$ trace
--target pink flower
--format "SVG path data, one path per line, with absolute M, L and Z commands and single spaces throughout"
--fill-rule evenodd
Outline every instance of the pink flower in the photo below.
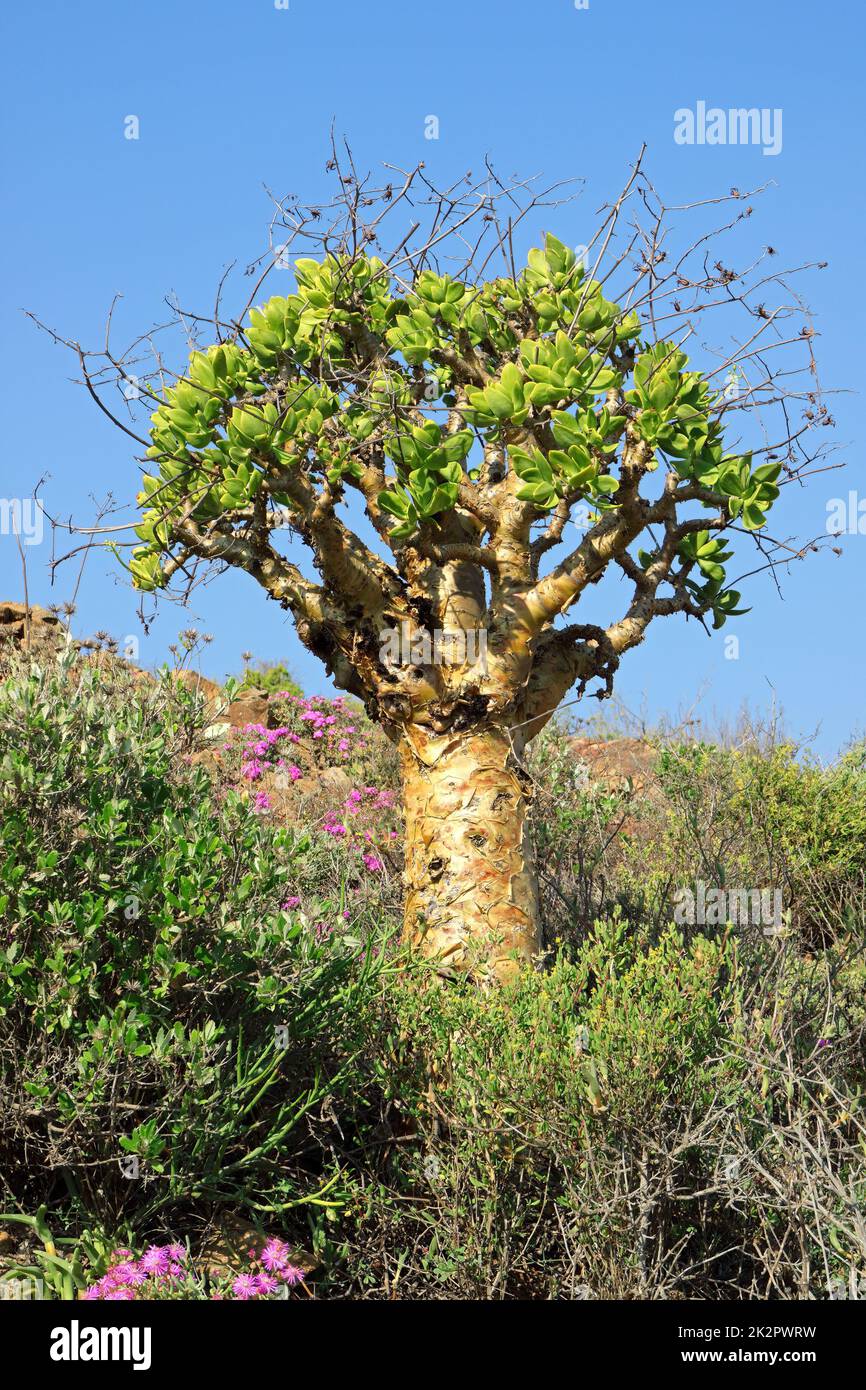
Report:
M 289 1263 L 282 1268 L 281 1275 L 286 1284 L 293 1286 L 298 1283 L 303 1282 L 304 1278 L 304 1270 Z
M 134 1294 L 132 1288 L 117 1288 L 112 1291 L 105 1294 L 104 1297 L 105 1301 L 129 1301 L 134 1300 Z
M 271 801 L 266 793 L 261 791 L 256 793 L 254 799 L 255 809 L 258 811 L 267 811 L 271 809 Z
M 260 1272 L 255 1277 L 259 1293 L 266 1296 L 275 1292 L 279 1286 L 278 1281 L 271 1274 L 264 1272 Z
M 301 898 L 298 896 L 291 896 L 281 905 L 283 910 L 291 911 L 301 906 Z
M 381 861 L 374 854 L 364 854 L 362 857 L 367 870 L 374 873 L 380 871 L 383 866 Z
M 142 1275 L 136 1262 L 132 1261 L 123 1261 L 109 1268 L 106 1275 L 116 1286 L 140 1282 L 146 1277 L 146 1273 Z
M 259 1292 L 257 1277 L 246 1274 L 242 1274 L 235 1279 L 232 1285 L 232 1291 L 235 1299 L 242 1301 L 246 1301 L 257 1296 Z
M 287 1261 L 289 1253 L 288 1246 L 278 1238 L 271 1238 L 266 1243 L 262 1251 L 261 1260 L 267 1271 L 280 1270 Z

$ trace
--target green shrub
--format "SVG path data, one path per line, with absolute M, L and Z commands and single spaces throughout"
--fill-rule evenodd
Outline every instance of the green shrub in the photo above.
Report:
M 725 748 L 699 743 L 661 748 L 656 769 L 665 809 L 653 853 L 654 884 L 684 884 L 699 878 L 719 888 L 737 885 L 779 890 L 790 923 L 805 945 L 835 936 L 849 913 L 859 912 L 866 875 L 866 759 L 861 747 L 825 768 L 789 743 L 762 750 L 751 747 Z M 644 873 L 647 865 L 639 852 L 632 857 L 638 873 Z
M 125 674 L 108 675 L 62 664 L 8 681 L 0 689 L 0 916 L 0 1063 L 4 1101 L 0 1123 L 0 1164 L 8 1204 L 32 1205 L 67 1191 L 79 1199 L 92 1221 L 145 1227 L 170 1209 L 225 1205 L 267 1212 L 340 1202 L 340 1194 L 311 1140 L 324 1108 L 336 1123 L 356 1106 L 359 1001 L 381 991 L 385 957 L 349 944 L 339 932 L 317 934 L 297 912 L 280 910 L 309 848 L 304 833 L 274 829 L 234 792 L 216 796 L 204 771 L 177 754 L 187 735 L 178 725 L 170 686 L 133 687 Z M 338 883 L 332 900 L 318 904 L 335 925 L 340 920 Z M 120 1167 L 137 1158 L 139 1178 L 127 1178 Z
M 286 692 L 293 695 L 301 695 L 303 692 L 284 663 L 280 662 L 262 662 L 255 664 L 247 664 L 241 674 L 235 678 L 239 695 L 251 690 L 258 690 L 270 695 Z
M 529 763 L 535 786 L 533 829 L 546 941 L 551 947 L 588 929 L 596 917 L 614 906 L 627 907 L 627 898 L 617 891 L 623 846 L 628 840 L 627 825 L 642 809 L 628 780 L 615 787 L 604 786 L 589 776 L 587 766 L 575 757 L 568 726 L 553 721 L 530 746 Z
M 571 960 L 561 952 L 545 973 L 528 974 L 500 994 L 480 995 L 467 986 L 421 988 L 413 976 L 389 991 L 397 1018 L 382 1041 L 377 1074 L 393 1145 L 374 1182 L 365 1178 L 358 1229 L 342 1255 L 356 1291 L 399 1282 L 402 1297 L 821 1297 L 866 1261 L 862 1214 L 865 1198 L 863 936 L 820 961 L 804 962 L 787 942 L 765 942 L 748 952 L 731 933 L 686 940 L 680 932 L 635 933 L 616 919 L 598 924 Z
M 826 767 L 790 742 L 761 744 L 747 734 L 733 746 L 660 737 L 644 746 L 655 749 L 655 762 L 648 764 L 645 788 L 637 792 L 627 777 L 596 781 L 574 754 L 567 728 L 550 725 L 531 747 L 529 761 L 536 787 L 535 837 L 548 944 L 581 940 L 596 917 L 618 910 L 636 927 L 650 920 L 658 925 L 672 921 L 679 892 L 701 883 L 709 890 L 779 893 L 785 926 L 805 949 L 830 942 L 848 925 L 862 922 L 866 900 L 866 750 L 862 744 Z

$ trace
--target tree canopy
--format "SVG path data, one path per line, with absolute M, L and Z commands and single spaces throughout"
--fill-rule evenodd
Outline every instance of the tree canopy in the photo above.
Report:
M 176 309 L 174 321 L 194 343 L 185 369 L 174 374 L 149 333 L 120 356 L 76 348 L 91 395 L 147 451 L 135 543 L 126 563 L 140 591 L 191 588 L 216 567 L 238 566 L 292 613 L 301 639 L 376 716 L 439 728 L 497 710 L 537 725 L 576 680 L 581 692 L 597 677 L 604 696 L 623 652 L 640 642 L 654 617 L 678 613 L 716 628 L 747 610 L 729 566 L 737 537 L 753 536 L 760 554 L 756 568 L 776 569 L 815 547 L 768 534 L 767 518 L 783 487 L 802 478 L 827 450 L 809 437 L 832 420 L 821 398 L 807 309 L 767 247 L 741 267 L 712 257 L 716 241 L 749 221 L 753 205 L 741 191 L 683 209 L 664 206 L 639 162 L 587 246 L 573 247 L 549 231 L 518 266 L 514 241 L 543 208 L 563 222 L 572 215 L 572 192 L 559 186 L 539 191 L 533 180 L 503 184 L 491 169 L 439 191 L 420 166 L 381 188 L 335 148 L 330 165 L 340 189 L 328 208 L 305 207 L 294 197 L 275 203 L 268 251 L 243 312 L 226 321 L 219 296 L 212 316 Z M 407 673 L 380 659 L 382 631 L 406 626 L 411 635 L 438 627 L 486 633 L 486 670 L 454 662 Z M 562 620 L 608 567 L 628 581 L 628 597 L 604 624 Z M 113 383 L 132 411 L 150 407 L 147 437 L 116 416 L 104 396 Z M 383 250 L 384 228 L 400 206 L 415 218 L 394 249 Z M 682 220 L 719 207 L 726 218 L 684 242 Z M 266 279 L 289 269 L 293 291 L 258 298 Z M 317 579 L 288 550 L 299 537 L 312 555 Z M 707 338 L 710 313 L 721 315 L 719 342 Z M 153 349 L 146 374 L 138 375 L 143 346 Z

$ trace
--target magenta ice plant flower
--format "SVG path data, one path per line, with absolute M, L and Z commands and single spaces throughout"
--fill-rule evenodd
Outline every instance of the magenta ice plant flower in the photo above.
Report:
M 262 1249 L 261 1260 L 266 1270 L 273 1272 L 281 1269 L 288 1259 L 289 1253 L 288 1246 L 278 1238 L 274 1237 L 268 1240 Z
M 147 1273 L 140 1270 L 138 1264 L 134 1261 L 126 1260 L 110 1267 L 107 1271 L 106 1277 L 110 1279 L 115 1286 L 142 1282 L 147 1277 Z
M 129 1301 L 135 1299 L 139 1290 L 143 1297 L 159 1298 L 161 1290 L 171 1288 L 173 1281 L 189 1277 L 184 1266 L 187 1259 L 186 1247 L 177 1241 L 163 1245 L 150 1245 L 137 1260 L 130 1251 L 118 1250 L 113 1255 L 128 1257 L 117 1260 L 101 1278 L 87 1288 L 83 1296 L 88 1301 Z M 289 1247 L 277 1237 L 272 1237 L 265 1243 L 260 1260 L 254 1247 L 247 1252 L 251 1268 L 230 1276 L 210 1293 L 210 1297 L 219 1300 L 229 1297 L 242 1301 L 271 1297 L 282 1287 L 300 1282 L 304 1272 L 291 1263 Z M 203 1285 L 197 1285 L 202 1297 L 208 1292 Z
M 258 1296 L 259 1288 L 257 1276 L 246 1274 L 241 1274 L 233 1281 L 232 1289 L 235 1299 L 245 1301 Z

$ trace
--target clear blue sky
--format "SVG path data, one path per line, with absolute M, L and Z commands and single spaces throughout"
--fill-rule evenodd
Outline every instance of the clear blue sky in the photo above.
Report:
M 348 136 L 360 165 L 427 163 L 434 177 L 449 181 L 490 154 L 501 171 L 587 179 L 587 192 L 557 220 L 557 234 L 574 244 L 585 239 L 586 214 L 618 191 L 643 140 L 649 145 L 647 169 L 670 204 L 776 180 L 759 204 L 760 236 L 789 265 L 822 258 L 830 267 L 803 285 L 816 315 L 822 382 L 848 392 L 832 400 L 846 471 L 822 476 L 785 502 L 784 533 L 811 535 L 823 530 L 828 499 L 856 488 L 866 498 L 862 468 L 863 244 L 863 7 L 851 0 L 816 6 L 803 0 L 728 0 L 724 5 L 598 0 L 578 11 L 571 0 L 439 0 L 428 4 L 295 0 L 283 11 L 270 0 L 152 0 L 145 5 L 99 0 L 80 5 L 45 0 L 5 9 L 2 34 L 3 208 L 2 373 L 6 421 L 2 497 L 27 497 L 42 472 L 51 475 L 43 494 L 51 511 L 87 523 L 94 498 L 133 496 L 138 481 L 132 450 L 72 382 L 73 361 L 19 314 L 24 307 L 89 346 L 100 345 L 109 301 L 120 291 L 119 335 L 129 337 L 160 319 L 163 295 L 174 290 L 185 305 L 208 305 L 225 264 L 250 260 L 264 248 L 269 206 L 262 184 L 312 201 L 325 196 L 328 127 Z M 828 757 L 865 726 L 863 617 L 866 535 L 846 537 L 843 556 L 817 555 L 783 581 L 783 602 L 763 577 L 747 592 L 754 611 L 739 622 L 740 658 L 725 660 L 722 634 L 708 641 L 694 624 L 660 620 L 618 673 L 618 692 L 629 707 L 672 712 L 705 689 L 704 708 L 732 715 L 744 699 L 765 707 L 773 690 L 795 732 L 820 731 L 816 747 Z M 192 615 L 166 603 L 145 639 L 135 617 L 137 600 L 109 556 L 94 555 L 81 585 L 75 631 L 140 635 L 142 665 L 160 663 L 179 628 L 193 622 L 216 636 L 204 667 L 217 678 L 239 667 L 241 650 L 289 661 L 309 691 L 327 691 L 324 673 L 298 643 L 286 619 L 245 576 L 228 576 L 198 594 Z M 673 142 L 674 111 L 703 99 L 709 106 L 782 108 L 783 148 L 774 158 L 751 146 L 682 146 Z M 73 568 L 61 569 L 51 591 L 48 541 L 27 551 L 31 599 L 42 603 L 70 596 Z M 21 597 L 20 565 L 13 538 L 0 535 L 0 597 Z M 124 117 L 139 117 L 140 140 L 124 139 Z M 439 141 L 424 140 L 425 116 L 439 117 Z

